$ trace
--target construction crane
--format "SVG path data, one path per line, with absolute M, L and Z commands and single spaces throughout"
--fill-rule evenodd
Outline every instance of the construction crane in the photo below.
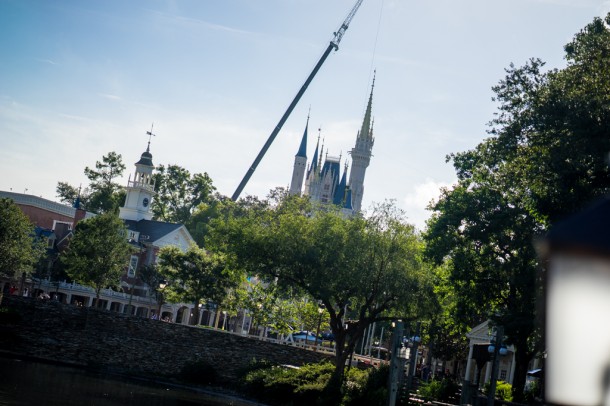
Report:
M 270 146 L 302 96 L 322 65 L 325 61 L 332 50 L 338 50 L 340 42 L 343 36 L 360 5 L 362 4 L 363 0 L 357 0 L 355 4 L 337 31 L 333 33 L 333 37 L 325 51 L 300 89 L 272 132 L 261 150 L 248 170 L 232 196 L 233 201 L 237 200 L 247 183 Z

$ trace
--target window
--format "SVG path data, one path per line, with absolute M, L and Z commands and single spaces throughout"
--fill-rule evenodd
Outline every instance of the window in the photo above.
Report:
M 503 381 L 506 381 L 507 371 L 505 370 L 501 370 L 500 373 L 500 375 L 499 379 Z
M 138 263 L 138 256 L 134 255 L 132 255 L 130 259 L 128 271 L 127 276 L 133 278 L 136 276 L 136 271 Z
M 52 230 L 64 230 L 64 229 L 68 230 L 72 230 L 72 226 L 73 224 L 72 222 L 68 222 L 56 220 L 53 220 L 53 225 Z

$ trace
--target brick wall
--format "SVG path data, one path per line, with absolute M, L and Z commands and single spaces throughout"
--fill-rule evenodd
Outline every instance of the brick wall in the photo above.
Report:
M 254 358 L 283 364 L 300 365 L 321 360 L 328 356 L 291 346 L 272 343 L 219 331 L 138 318 L 96 309 L 76 307 L 55 302 L 6 295 L 2 302 L 0 318 L 0 350 L 15 354 L 48 360 L 66 362 L 144 376 L 171 376 L 177 374 L 186 363 L 202 360 L 211 364 L 218 373 L 221 381 L 232 382 L 237 378 L 238 372 Z M 18 321 L 8 316 L 7 310 L 19 314 Z

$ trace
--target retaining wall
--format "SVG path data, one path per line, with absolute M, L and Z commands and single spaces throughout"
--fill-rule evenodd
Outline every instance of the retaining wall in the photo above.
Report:
M 295 347 L 268 342 L 215 330 L 181 325 L 124 315 L 107 311 L 61 304 L 57 302 L 12 296 L 4 296 L 0 310 L 0 350 L 11 354 L 98 368 L 141 376 L 171 377 L 179 373 L 185 364 L 200 360 L 207 362 L 217 371 L 220 380 L 226 383 L 235 381 L 240 370 L 249 364 L 252 359 L 263 360 L 283 364 L 299 365 L 318 361 L 329 356 Z

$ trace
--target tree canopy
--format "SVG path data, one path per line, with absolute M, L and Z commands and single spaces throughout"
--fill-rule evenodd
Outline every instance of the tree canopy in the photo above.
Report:
M 447 280 L 456 301 L 454 316 L 460 322 L 473 324 L 489 317 L 504 326 L 507 337 L 517 348 L 517 361 L 514 388 L 516 402 L 521 400 L 528 360 L 541 348 L 540 331 L 536 323 L 537 298 L 542 294 L 537 257 L 533 245 L 534 239 L 545 232 L 551 224 L 578 210 L 595 197 L 607 193 L 610 181 L 606 157 L 610 147 L 610 44 L 610 13 L 605 20 L 595 18 L 565 46 L 567 67 L 543 72 L 544 62 L 533 58 L 517 69 L 513 64 L 506 70 L 506 77 L 493 88 L 499 111 L 490 123 L 489 137 L 472 150 L 449 155 L 458 176 L 458 183 L 450 189 L 444 190 L 437 202 L 430 206 L 433 211 L 426 235 L 428 257 L 449 268 Z
M 43 252 L 36 245 L 34 239 L 34 228 L 27 216 L 21 210 L 11 199 L 6 199 L 2 198 L 0 201 L 0 275 L 12 278 L 18 273 L 27 273 L 31 272 L 35 263 L 38 262 Z
M 154 178 L 156 195 L 152 205 L 153 215 L 157 220 L 185 224 L 189 222 L 191 216 L 195 210 L 201 204 L 209 204 L 214 198 L 215 187 L 207 173 L 202 174 L 198 173 L 192 175 L 189 171 L 177 165 L 160 165 L 155 168 Z
M 84 171 L 90 183 L 84 190 L 75 187 L 65 182 L 58 182 L 56 192 L 61 201 L 73 205 L 78 197 L 83 209 L 97 213 L 103 213 L 117 210 L 124 203 L 125 197 L 125 193 L 121 185 L 116 183 L 115 179 L 120 178 L 126 168 L 122 161 L 122 156 L 113 151 L 102 157 L 102 161 L 97 161 L 94 169 L 86 167 Z
M 426 316 L 431 295 L 429 269 L 422 261 L 422 242 L 412 225 L 405 223 L 403 215 L 391 202 L 377 206 L 368 219 L 358 216 L 344 217 L 339 210 L 331 207 L 316 207 L 306 198 L 279 194 L 277 200 L 258 202 L 248 208 L 240 207 L 239 214 L 215 223 L 213 244 L 227 250 L 250 275 L 257 275 L 283 289 L 298 289 L 320 303 L 328 313 L 331 328 L 336 340 L 336 366 L 335 383 L 341 383 L 345 361 L 368 325 L 378 321 L 399 319 L 412 320 Z
M 164 246 L 159 253 L 158 272 L 168 282 L 163 292 L 169 302 L 195 303 L 194 320 L 199 320 L 199 305 L 215 304 L 219 308 L 223 303 L 230 289 L 236 288 L 242 280 L 241 273 L 231 268 L 222 254 L 212 253 L 193 245 L 184 253 L 176 246 Z
M 79 222 L 76 227 L 74 233 L 67 250 L 61 253 L 60 260 L 65 266 L 66 273 L 74 280 L 85 285 L 92 286 L 96 292 L 97 304 L 99 305 L 99 295 L 102 288 L 119 286 L 120 278 L 126 270 L 131 250 L 126 238 L 126 231 L 123 221 L 114 213 L 106 213 Z

